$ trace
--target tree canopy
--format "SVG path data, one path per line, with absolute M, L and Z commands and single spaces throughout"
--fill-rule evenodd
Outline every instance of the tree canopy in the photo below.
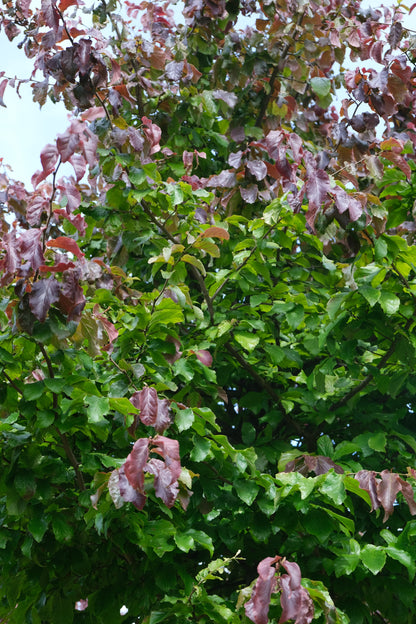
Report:
M 0 494 L 0 618 L 9 624 L 136 623 L 263 624 L 280 622 L 346 624 L 413 622 L 415 617 L 416 528 L 415 321 L 416 287 L 415 206 L 416 180 L 416 35 L 406 27 L 410 7 L 360 9 L 359 1 L 187 0 L 181 3 L 60 0 L 42 0 L 40 8 L 25 0 L 2 4 L 0 24 L 8 39 L 33 61 L 33 75 L 16 77 L 0 70 L 0 104 L 7 107 L 8 92 L 28 82 L 35 102 L 62 101 L 73 116 L 56 141 L 43 147 L 30 189 L 13 177 L 5 163 L 0 173 L 0 409 L 1 457 Z

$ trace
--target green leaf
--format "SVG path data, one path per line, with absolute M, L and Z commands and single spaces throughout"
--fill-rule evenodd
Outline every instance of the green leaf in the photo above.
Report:
M 334 472 L 330 472 L 325 475 L 325 479 L 322 485 L 320 485 L 320 491 L 331 499 L 332 499 L 336 506 L 340 506 L 345 501 L 346 495 L 344 483 L 343 476 L 342 474 L 338 474 Z
M 184 254 L 181 258 L 181 260 L 187 263 L 192 265 L 198 269 L 203 276 L 207 275 L 206 274 L 205 268 L 201 261 L 197 258 L 188 254 Z
M 174 537 L 175 542 L 177 545 L 179 549 L 185 552 L 189 552 L 189 550 L 194 548 L 195 543 L 194 539 L 191 535 L 183 533 L 176 533 Z
M 52 518 L 52 528 L 55 536 L 59 543 L 60 542 L 69 541 L 73 535 L 73 530 L 64 517 L 55 514 Z
M 45 388 L 44 381 L 39 381 L 37 382 L 25 384 L 23 391 L 23 395 L 26 401 L 33 401 L 39 399 L 43 395 Z
M 333 444 L 329 436 L 327 435 L 323 435 L 318 439 L 317 444 L 317 449 L 320 454 L 328 457 L 332 458 L 334 451 Z
M 330 79 L 321 77 L 313 77 L 310 81 L 311 88 L 314 92 L 319 98 L 323 98 L 329 94 L 331 90 L 331 83 Z
M 210 440 L 203 438 L 199 436 L 195 436 L 193 441 L 194 445 L 190 455 L 190 458 L 194 461 L 199 462 L 204 460 L 207 456 L 210 451 L 211 445 Z
M 413 557 L 410 553 L 390 545 L 385 548 L 386 553 L 392 558 L 398 561 L 407 568 L 409 576 L 409 580 L 413 581 L 416 571 L 416 565 Z
M 399 308 L 400 304 L 400 299 L 394 294 L 388 291 L 383 290 L 380 294 L 379 302 L 383 310 L 387 315 L 391 315 L 397 312 Z
M 40 429 L 46 428 L 52 425 L 55 419 L 55 415 L 54 413 L 50 411 L 46 411 L 42 410 L 37 412 L 37 427 Z
M 234 335 L 235 340 L 245 349 L 250 352 L 255 349 L 259 342 L 259 337 L 253 334 L 245 332 L 235 332 Z
M 110 410 L 110 401 L 107 397 L 88 396 L 85 400 L 88 405 L 87 412 L 88 418 L 88 422 L 92 424 L 95 423 L 99 423 L 105 421 L 104 415 L 107 415 Z
M 130 414 L 136 414 L 140 411 L 130 402 L 130 400 L 124 397 L 118 398 L 114 398 L 110 397 L 108 400 L 110 409 L 118 412 L 126 416 Z
M 234 486 L 240 499 L 247 505 L 250 506 L 254 501 L 257 495 L 259 490 L 259 486 L 255 482 L 251 480 L 239 480 L 234 483 Z
M 361 551 L 360 557 L 362 562 L 366 568 L 376 575 L 381 571 L 385 564 L 386 560 L 386 548 L 380 546 L 376 546 L 372 544 L 367 544 Z
M 375 434 L 368 438 L 368 446 L 374 450 L 380 452 L 385 452 L 385 448 L 387 441 L 386 434 L 382 432 L 378 432 L 380 433 Z
M 379 301 L 381 294 L 381 293 L 380 289 L 374 288 L 368 285 L 364 285 L 360 286 L 359 291 L 368 302 L 371 307 L 372 307 Z
M 175 417 L 175 423 L 178 428 L 179 432 L 189 429 L 192 425 L 194 421 L 195 417 L 193 410 L 190 408 L 185 408 L 187 409 L 177 410 Z
M 28 529 L 33 536 L 35 540 L 39 543 L 41 542 L 46 531 L 48 527 L 48 523 L 45 517 L 37 517 L 30 520 L 28 525 Z

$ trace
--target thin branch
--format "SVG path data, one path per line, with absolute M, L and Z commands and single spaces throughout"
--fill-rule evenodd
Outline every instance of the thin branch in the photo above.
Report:
M 233 273 L 226 278 L 213 294 L 211 298 L 211 306 L 214 300 L 220 293 L 231 278 L 234 275 L 238 272 L 245 266 L 256 251 L 257 250 L 259 241 L 257 241 L 250 253 L 238 267 L 233 272 Z M 263 236 L 258 240 L 264 240 L 277 225 L 276 223 L 268 229 Z
M 74 469 L 76 475 L 76 479 L 78 486 L 81 491 L 85 491 L 86 489 L 82 473 L 77 460 L 69 443 L 68 439 L 66 435 L 60 431 L 60 429 L 56 426 L 55 428 L 62 442 L 63 447 L 66 455 L 71 464 Z
M 104 101 L 99 94 L 97 90 L 95 90 L 95 95 L 99 101 L 101 105 L 104 110 L 106 116 L 111 128 L 113 128 L 112 120 L 106 106 Z
M 331 410 L 335 410 L 346 405 L 350 400 L 365 388 L 367 387 L 374 377 L 374 373 L 369 373 L 357 386 L 353 388 L 342 398 L 332 405 Z M 398 342 L 400 336 L 397 336 L 395 340 L 391 344 L 389 348 L 385 353 L 378 363 L 376 367 L 379 372 L 384 367 L 394 352 Z M 408 320 L 405 326 L 405 330 L 408 330 L 411 325 L 413 321 L 413 318 Z
M 190 269 L 200 288 L 202 294 L 206 302 L 211 321 L 212 323 L 214 318 L 214 312 L 212 304 L 212 298 L 210 298 L 209 294 L 204 281 L 203 277 L 197 268 L 190 264 Z M 164 233 L 167 239 L 176 244 L 178 243 L 174 236 L 167 230 L 166 226 L 159 221 L 152 211 L 147 203 L 143 199 L 140 204 L 146 214 L 152 222 L 155 225 Z
M 79 464 L 76 458 L 66 435 L 61 432 L 59 428 L 56 425 L 55 428 L 61 440 L 66 456 L 74 469 L 78 486 L 82 492 L 86 489 L 82 473 L 80 469 Z M 55 377 L 52 362 L 43 344 L 37 343 L 44 358 L 48 369 L 49 377 L 53 380 Z M 53 392 L 52 394 L 53 398 L 53 410 L 57 418 L 58 416 L 58 405 L 57 394 Z
M 263 98 L 258 116 L 255 125 L 260 128 L 267 109 L 268 105 L 273 94 L 274 86 L 275 81 L 280 71 L 283 69 L 285 60 L 288 55 L 290 48 L 296 40 L 298 29 L 302 22 L 305 14 L 303 11 L 298 17 L 293 29 L 293 34 L 289 35 L 287 42 L 280 55 L 279 62 L 275 67 L 270 78 L 269 85 L 269 93 L 265 93 Z
M 2 373 L 4 377 L 13 388 L 22 396 L 23 396 L 23 392 L 15 383 L 7 374 L 3 369 Z
M 296 432 L 303 435 L 304 432 L 299 424 L 287 414 L 281 402 L 279 395 L 270 385 L 255 369 L 234 347 L 230 342 L 226 342 L 225 346 L 229 353 L 239 362 L 241 366 L 247 370 L 251 376 L 269 395 L 278 405 L 283 413 L 286 421 L 289 424 L 294 428 Z

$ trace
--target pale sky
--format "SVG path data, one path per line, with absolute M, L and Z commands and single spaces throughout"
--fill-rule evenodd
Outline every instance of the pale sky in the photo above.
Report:
M 40 152 L 46 144 L 54 141 L 58 133 L 62 133 L 66 130 L 68 112 L 62 103 L 53 104 L 49 101 L 40 109 L 39 104 L 32 101 L 31 87 L 27 84 L 22 84 L 20 91 L 22 98 L 18 97 L 14 89 L 7 86 L 4 95 L 4 101 L 7 108 L 0 107 L 0 158 L 3 157 L 3 162 L 13 167 L 11 177 L 23 181 L 31 190 L 30 178 L 35 171 L 40 168 Z M 0 33 L 0 70 L 5 71 L 7 77 L 29 78 L 32 70 L 32 62 L 26 58 L 22 50 L 17 49 L 16 44 L 22 37 L 17 37 L 15 41 L 10 43 L 2 31 Z M 416 10 L 404 22 L 405 27 L 416 29 Z M 375 8 L 376 4 L 366 1 L 365 5 Z

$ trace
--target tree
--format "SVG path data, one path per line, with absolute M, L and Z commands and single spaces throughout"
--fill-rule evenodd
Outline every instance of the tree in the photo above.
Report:
M 325 0 L 320 3 L 188 0 L 182 14 L 169 3 L 98 1 L 91 10 L 78 0 L 43 0 L 39 11 L 27 0 L 16 0 L 0 8 L 3 32 L 33 60 L 35 72 L 29 79 L 35 103 L 63 100 L 73 116 L 69 126 L 40 155 L 41 169 L 33 174 L 33 191 L 1 172 L 0 430 L 1 438 L 0 618 L 7 623 L 231 623 L 250 622 L 402 623 L 414 620 L 416 443 L 414 418 L 416 263 L 414 197 L 416 181 L 415 38 L 402 21 L 407 8 L 362 10 L 356 0 Z M 7 106 L 7 91 L 24 81 L 1 72 L 0 102 Z M 241 15 L 249 22 L 239 29 Z

